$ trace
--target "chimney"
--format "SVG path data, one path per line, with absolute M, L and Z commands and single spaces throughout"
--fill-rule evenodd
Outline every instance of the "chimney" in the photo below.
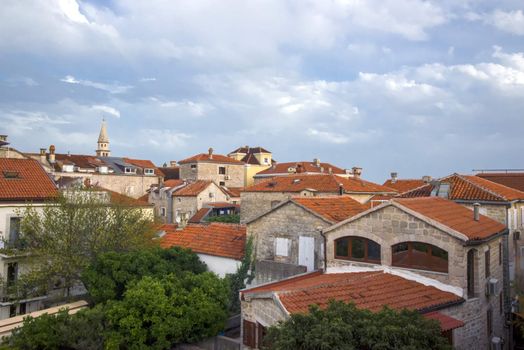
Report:
M 323 173 L 324 173 L 324 168 L 322 167 L 320 167 L 320 172 Z
M 422 179 L 424 182 L 425 183 L 430 183 L 432 181 L 432 177 L 428 175 L 426 175 L 422 177 Z
M 344 188 L 342 183 L 340 183 L 339 186 L 339 195 L 343 195 L 344 193 Z
M 54 145 L 50 145 L 49 150 L 49 162 L 51 163 L 55 163 L 55 147 Z
M 46 150 L 48 149 L 44 148 L 40 148 L 40 162 L 43 164 L 45 164 L 46 160 Z
M 177 227 L 177 230 L 181 230 L 185 228 L 187 226 L 189 219 L 189 213 L 185 212 L 180 214 L 180 220 Z
M 475 222 L 480 220 L 480 204 L 478 203 L 474 203 L 473 206 L 473 212 Z
M 362 172 L 362 168 L 360 167 L 353 167 L 352 169 L 354 178 L 360 178 Z
M 313 161 L 316 167 L 320 167 L 320 159 L 316 158 L 313 160 Z
M 171 161 L 170 162 L 170 167 L 176 167 L 177 165 L 177 161 L 173 160 Z
M 0 135 L 0 141 L 5 142 L 7 142 L 7 135 Z
M 398 173 L 396 172 L 391 172 L 391 183 L 396 183 L 397 181 Z
M 211 148 L 208 149 L 209 159 L 213 159 L 213 148 L 209 147 Z
M 333 173 L 332 169 L 330 166 L 328 169 L 328 173 L 331 174 Z

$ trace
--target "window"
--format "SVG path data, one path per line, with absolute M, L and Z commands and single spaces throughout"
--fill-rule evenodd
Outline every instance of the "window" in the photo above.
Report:
M 289 254 L 289 239 L 283 238 L 276 238 L 275 241 L 275 255 L 278 256 L 282 256 L 287 257 Z
M 154 175 L 154 169 L 148 168 L 147 167 L 144 171 L 145 174 L 148 175 Z
M 10 306 L 9 317 L 15 317 L 16 315 L 16 305 L 12 305 Z
M 349 237 L 344 237 L 340 238 L 335 241 L 335 258 L 381 264 L 381 250 L 380 245 L 373 241 L 365 238 L 351 236 Z
M 444 198 L 448 198 L 449 191 L 450 187 L 450 184 L 448 183 L 441 183 L 439 187 L 438 196 Z
M 7 268 L 7 285 L 9 286 L 13 285 L 16 281 L 18 276 L 18 263 L 14 262 L 15 263 L 8 263 Z
M 218 169 L 218 173 L 221 175 L 225 175 L 226 173 L 226 167 L 224 167 L 220 166 Z
M 467 282 L 468 298 L 474 298 L 475 296 L 475 251 L 476 250 L 472 249 L 468 251 L 467 256 Z
M 197 169 L 197 165 L 195 164 L 191 164 L 191 169 L 192 171 L 196 171 Z
M 132 174 L 136 173 L 136 169 L 134 168 L 129 167 L 125 167 L 125 170 L 124 170 L 126 174 Z
M 9 220 L 9 239 L 8 244 L 10 247 L 14 247 L 19 238 L 20 234 L 20 226 L 21 218 L 19 217 L 11 217 Z
M 164 207 L 159 208 L 161 209 L 161 214 L 159 214 L 163 217 L 167 216 L 166 215 L 166 208 Z
M 419 242 L 403 242 L 392 246 L 392 266 L 441 272 L 448 273 L 448 253 L 444 250 L 430 244 Z
M 221 186 L 225 186 L 225 182 L 224 181 L 220 181 L 219 184 Z
M 269 164 L 269 159 L 268 158 L 264 158 L 264 162 L 265 164 Z

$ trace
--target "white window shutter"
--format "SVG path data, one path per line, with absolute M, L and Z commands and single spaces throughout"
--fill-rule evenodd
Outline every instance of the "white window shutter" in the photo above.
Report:
M 275 251 L 275 255 L 279 256 L 283 256 L 287 257 L 288 255 L 288 253 L 289 239 L 283 238 L 276 238 L 275 241 L 275 246 L 276 244 Z

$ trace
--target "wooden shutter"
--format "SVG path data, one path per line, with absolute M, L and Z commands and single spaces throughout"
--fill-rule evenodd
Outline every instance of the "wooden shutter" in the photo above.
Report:
M 256 348 L 256 324 L 252 322 L 245 320 L 243 320 L 243 344 L 250 347 L 255 348 Z
M 257 321 L 257 344 L 259 348 L 263 345 L 263 340 L 267 332 L 265 327 L 259 323 Z

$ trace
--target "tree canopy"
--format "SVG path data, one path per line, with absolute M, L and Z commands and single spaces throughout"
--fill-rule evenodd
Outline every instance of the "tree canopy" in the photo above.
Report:
M 408 310 L 396 311 L 386 308 L 378 312 L 374 312 L 357 308 L 352 304 L 346 304 L 342 302 L 332 301 L 325 310 L 321 310 L 318 306 L 311 306 L 308 314 L 292 314 L 289 319 L 269 328 L 264 341 L 264 348 L 276 350 L 298 349 L 305 350 L 326 350 L 330 349 L 349 350 L 360 349 L 387 350 L 394 349 L 413 350 L 424 349 L 447 350 L 451 348 L 446 339 L 441 336 L 440 327 L 437 321 L 426 319 L 417 312 Z

